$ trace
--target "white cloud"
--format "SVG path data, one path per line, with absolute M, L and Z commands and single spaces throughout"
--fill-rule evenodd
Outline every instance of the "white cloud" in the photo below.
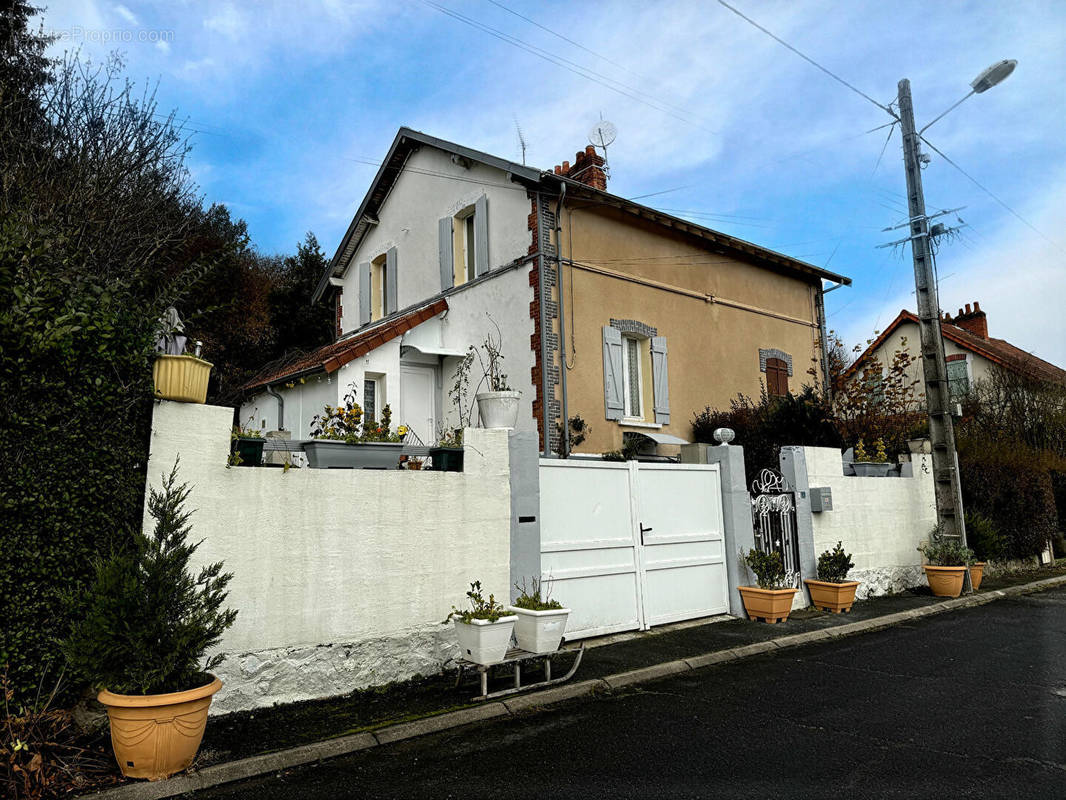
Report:
M 136 15 L 125 6 L 117 3 L 114 7 L 114 11 L 126 22 L 130 25 L 135 26 L 140 24 Z

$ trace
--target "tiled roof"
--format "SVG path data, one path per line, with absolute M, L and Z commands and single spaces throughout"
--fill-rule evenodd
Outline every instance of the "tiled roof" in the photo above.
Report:
M 244 391 L 253 391 L 269 384 L 274 384 L 307 374 L 322 371 L 332 373 L 347 363 L 368 353 L 448 309 L 447 299 L 441 298 L 434 302 L 332 343 L 319 348 L 280 365 L 276 363 L 269 365 L 240 388 Z
M 1056 383 L 1066 386 L 1066 371 L 1028 352 L 1016 347 L 1005 340 L 990 337 L 986 339 L 956 325 L 942 321 L 941 328 L 943 337 L 965 349 L 978 354 L 1005 368 L 1022 375 Z M 879 348 L 903 322 L 919 323 L 918 316 L 904 309 L 870 345 L 847 370 L 848 375 L 854 373 L 873 351 Z

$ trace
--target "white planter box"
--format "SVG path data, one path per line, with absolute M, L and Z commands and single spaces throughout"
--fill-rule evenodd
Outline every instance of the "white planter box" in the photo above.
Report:
M 508 606 L 508 611 L 517 615 L 517 621 L 515 625 L 515 635 L 520 649 L 535 653 L 552 653 L 558 650 L 564 633 L 570 609 L 560 609 L 537 611 Z
M 509 647 L 517 616 L 505 616 L 494 622 L 475 619 L 468 624 L 456 619 L 454 623 L 462 658 L 473 663 L 488 665 L 503 662 Z
M 483 428 L 514 428 L 517 423 L 520 393 L 516 391 L 481 392 L 476 395 L 481 423 Z

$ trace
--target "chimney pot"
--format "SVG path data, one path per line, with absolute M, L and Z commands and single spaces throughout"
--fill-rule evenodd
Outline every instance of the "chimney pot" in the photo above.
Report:
M 971 305 L 966 303 L 965 308 L 965 312 L 968 316 L 971 312 Z
M 585 147 L 585 152 L 588 156 L 592 156 L 596 155 L 596 150 L 594 145 L 590 144 Z
M 569 173 L 570 169 L 570 161 L 563 161 L 562 168 L 562 173 L 565 174 Z
M 958 311 L 957 316 L 961 317 L 962 316 L 964 315 L 964 312 L 962 308 L 960 307 Z
M 974 312 L 976 313 L 981 311 L 978 301 L 974 301 L 973 308 L 974 306 Z

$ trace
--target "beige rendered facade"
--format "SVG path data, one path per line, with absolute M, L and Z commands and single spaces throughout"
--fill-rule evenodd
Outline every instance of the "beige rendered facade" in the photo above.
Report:
M 818 307 L 821 277 L 762 266 L 704 238 L 616 208 L 574 200 L 563 208 L 561 223 L 561 352 L 565 355 L 567 414 L 579 415 L 591 425 L 591 434 L 575 452 L 604 452 L 621 448 L 624 432 L 665 434 L 690 442 L 693 416 L 707 406 L 726 407 L 739 392 L 757 398 L 765 382 L 765 356 L 770 353 L 789 358 L 789 389 L 795 393 L 804 384 L 821 385 L 821 349 Z M 606 418 L 604 328 L 613 325 L 666 339 L 668 371 L 669 421 L 657 424 L 654 412 L 649 349 L 639 347 L 641 408 L 628 408 L 620 421 Z M 670 446 L 659 446 L 658 453 L 671 454 Z

